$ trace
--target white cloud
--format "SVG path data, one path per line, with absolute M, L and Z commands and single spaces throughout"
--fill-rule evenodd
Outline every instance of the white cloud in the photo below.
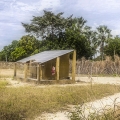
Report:
M 0 16 L 3 16 L 1 17 L 0 18 L 0 40 L 2 40 L 1 44 L 0 45 L 2 44 L 3 46 L 9 44 L 9 42 L 10 42 L 15 39 L 20 39 L 21 36 L 25 34 L 23 26 L 22 27 L 21 22 L 25 22 L 27 23 L 31 18 L 32 20 L 32 16 L 36 14 L 34 13 L 39 13 L 45 9 L 52 8 L 57 8 L 58 5 L 59 7 L 60 1 L 61 0 L 25 0 L 27 1 L 21 0 L 2 0 L 4 1 L 0 1 Z
M 120 35 L 120 25 L 119 27 L 120 21 L 118 20 L 110 20 L 106 21 L 103 21 L 103 26 L 105 24 L 106 26 L 107 24 L 108 28 L 109 26 L 112 31 L 112 34 L 115 35 Z
M 114 31 L 113 29 L 111 33 L 113 33 L 111 34 L 115 36 L 118 35 L 120 36 L 120 29 L 115 29 Z
M 37 2 L 29 3 L 30 2 L 27 3 L 21 2 L 21 0 L 17 1 L 13 2 L 15 3 L 11 3 L 11 8 L 14 10 L 21 12 L 38 12 L 46 8 L 51 8 L 49 7 L 54 8 L 58 6 L 59 6 L 60 2 L 60 0 L 38 0 Z
M 120 1 L 116 0 L 86 0 L 82 1 L 84 0 L 79 0 L 77 5 L 76 6 L 77 8 L 81 8 L 82 9 L 90 12 L 101 13 L 114 12 L 112 13 L 117 12 L 117 10 L 120 10 Z
M 44 9 L 49 10 L 50 10 L 56 13 L 61 12 L 65 12 L 65 15 L 68 16 L 72 14 L 77 17 L 83 16 L 88 22 L 89 25 L 94 28 L 94 29 L 100 25 L 106 25 L 111 29 L 113 34 L 120 34 L 120 26 L 119 28 L 120 22 L 119 12 L 120 10 L 120 1 L 116 0 L 1 0 L 0 3 L 0 28 L 0 40 L 2 40 L 1 44 L 5 45 L 6 44 L 10 42 L 11 40 L 16 39 L 17 39 L 24 34 L 24 29 L 21 24 L 21 22 L 25 22 L 27 23 L 31 20 L 33 15 L 35 16 L 40 15 L 42 14 Z

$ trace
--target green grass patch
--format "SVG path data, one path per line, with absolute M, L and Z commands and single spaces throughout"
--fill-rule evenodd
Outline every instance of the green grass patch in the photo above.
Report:
M 8 86 L 8 82 L 3 80 L 1 80 L 0 83 L 0 88 L 2 88 L 6 87 L 7 84 Z
M 73 86 L 61 87 L 57 87 L 50 85 L 52 86 L 42 88 L 38 87 L 21 87 L 17 88 L 7 87 L 3 89 L 0 89 L 0 120 L 22 120 L 24 117 L 26 120 L 30 119 L 33 120 L 34 117 L 41 114 L 43 112 L 52 112 L 64 109 L 69 105 L 72 104 L 72 105 L 83 104 L 81 103 L 92 101 L 96 99 L 99 99 L 105 96 L 114 94 L 115 93 L 120 92 L 120 86 L 110 85 L 93 85 L 91 88 L 91 85 L 85 86 Z M 0 86 L 2 84 L 4 84 L 0 82 Z

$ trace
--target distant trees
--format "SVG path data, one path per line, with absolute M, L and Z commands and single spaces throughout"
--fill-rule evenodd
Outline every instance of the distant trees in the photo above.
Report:
M 0 60 L 3 61 L 13 61 L 11 55 L 11 54 L 16 48 L 18 44 L 18 41 L 17 40 L 13 40 L 11 44 L 7 46 L 4 46 L 3 50 L 0 52 Z
M 77 25 L 75 24 L 70 28 L 66 29 L 66 33 L 65 34 L 66 38 L 64 42 L 63 41 L 64 45 L 62 46 L 62 43 L 61 46 L 62 47 L 64 47 L 63 49 L 76 49 L 77 51 L 77 58 L 85 57 L 86 59 L 90 58 L 93 54 L 92 55 L 92 50 L 90 44 L 83 33 L 82 35 L 79 30 L 80 30 L 79 27 L 75 26 Z
M 61 49 L 59 50 L 66 49 L 75 49 L 77 52 L 77 59 L 84 57 L 87 59 L 93 59 L 98 51 L 100 51 L 100 56 L 102 61 L 104 57 L 103 56 L 108 55 L 112 56 L 116 54 L 120 55 L 119 42 L 120 41 L 119 37 L 113 38 L 111 38 L 111 31 L 107 26 L 103 25 L 97 26 L 96 30 L 92 30 L 92 28 L 86 25 L 87 21 L 82 17 L 78 17 L 78 18 L 72 16 L 72 15 L 68 17 L 64 17 L 62 12 L 56 14 L 50 11 L 44 11 L 42 16 L 33 16 L 33 18 L 29 24 L 26 23 L 22 23 L 23 26 L 28 34 L 29 35 L 22 36 L 21 39 L 17 41 L 17 40 L 13 41 L 10 45 L 4 47 L 3 49 L 0 53 L 0 60 L 3 61 L 16 61 L 23 58 L 37 53 L 46 50 L 52 50 Z
M 37 40 L 34 36 L 26 35 L 27 36 L 23 36 L 19 41 L 15 40 L 9 45 L 4 47 L 2 51 L 0 53 L 0 60 L 3 61 L 15 61 L 31 55 L 39 52 L 39 49 L 40 41 Z
M 104 51 L 107 56 L 111 56 L 113 59 L 115 55 L 116 55 L 120 56 L 120 37 L 116 36 L 115 38 L 110 39 L 107 46 L 106 46 Z
M 98 38 L 97 36 L 98 40 L 98 45 L 100 48 L 101 61 L 102 59 L 103 61 L 104 53 L 104 48 L 107 44 L 109 40 L 109 38 L 111 38 L 112 37 L 111 32 L 110 28 L 109 30 L 108 27 L 104 25 L 99 25 L 101 26 L 97 27 L 97 32 Z
M 38 53 L 39 51 L 39 42 L 34 36 L 26 35 L 27 36 L 23 36 L 19 41 L 17 45 L 17 46 L 13 52 L 11 52 L 11 56 L 13 62 L 14 61 L 21 59 L 25 57 L 27 57 L 35 53 Z
M 64 18 L 62 15 L 64 14 L 61 12 L 57 14 L 52 13 L 54 12 L 46 11 L 44 9 L 44 13 L 43 16 L 33 16 L 33 19 L 32 19 L 30 24 L 22 23 L 22 24 L 26 31 L 27 32 L 37 37 L 42 37 L 42 39 L 45 39 L 49 37 L 50 39 L 54 39 L 55 36 L 59 36 L 60 33 L 65 31 L 66 27 L 67 27 L 71 26 L 72 16 L 68 17 L 69 18 Z

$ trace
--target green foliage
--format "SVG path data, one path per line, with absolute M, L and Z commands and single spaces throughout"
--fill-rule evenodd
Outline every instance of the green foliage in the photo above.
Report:
M 108 44 L 105 48 L 105 51 L 104 51 L 106 55 L 111 56 L 113 59 L 115 55 L 116 55 L 120 56 L 120 38 L 119 37 L 115 37 L 115 38 L 109 40 Z
M 18 41 L 17 40 L 13 40 L 11 44 L 7 46 L 6 45 L 0 53 L 0 61 L 12 61 L 11 53 L 14 51 L 18 44 Z
M 33 17 L 32 22 L 29 24 L 22 23 L 22 24 L 25 28 L 26 32 L 33 34 L 38 37 L 42 37 L 44 39 L 41 43 L 40 46 L 41 46 L 39 51 L 47 50 L 64 49 L 76 49 L 77 53 L 77 58 L 80 58 L 84 56 L 84 57 L 88 58 L 92 56 L 94 52 L 93 51 L 91 47 L 89 42 L 85 36 L 86 35 L 84 31 L 85 30 L 85 26 L 86 20 L 85 21 L 82 17 L 78 18 L 72 18 L 72 16 L 71 16 L 67 18 L 62 17 L 63 13 L 54 14 L 54 13 L 48 11 L 44 11 L 44 12 L 43 16 Z M 86 31 L 87 33 L 87 28 Z
M 8 82 L 6 81 L 2 81 L 1 79 L 0 84 L 0 89 L 6 87 L 7 84 L 8 86 Z
M 92 59 L 98 51 L 98 48 L 100 48 L 100 55 L 103 61 L 104 53 L 104 48 L 107 44 L 109 39 L 111 36 L 111 30 L 106 27 L 108 26 L 103 25 L 98 27 L 96 31 L 94 31 L 88 26 L 86 24 L 87 21 L 82 17 L 78 17 L 78 18 L 72 16 L 72 15 L 68 17 L 64 17 L 62 12 L 56 14 L 50 11 L 45 11 L 45 9 L 42 16 L 33 16 L 33 19 L 32 19 L 30 24 L 22 23 L 23 27 L 24 27 L 26 32 L 30 34 L 25 36 L 24 36 L 18 41 L 14 41 L 9 45 L 4 47 L 2 51 L 0 53 L 0 60 L 3 61 L 16 61 L 18 60 L 37 53 L 47 50 L 66 49 L 75 49 L 77 52 L 77 58 L 79 59 L 83 57 Z M 39 41 L 35 38 L 37 38 L 37 37 L 43 40 Z
M 41 16 L 35 17 L 34 15 L 32 20 L 30 21 L 33 21 L 29 24 L 22 23 L 23 27 L 25 27 L 26 32 L 30 33 L 37 36 L 38 37 L 42 37 L 43 39 L 49 36 L 51 36 L 51 40 L 53 37 L 53 36 L 58 34 L 68 26 L 69 26 L 71 18 L 72 17 L 70 17 L 66 19 L 63 16 L 62 18 L 63 13 L 62 12 L 55 15 L 53 12 L 47 11 L 44 10 L 44 12 L 43 16 Z
M 35 54 L 39 52 L 40 45 L 40 41 L 39 41 L 34 37 L 30 35 L 25 35 L 27 36 L 23 36 L 19 41 L 15 40 L 9 45 L 4 47 L 2 51 L 0 53 L 0 60 L 3 61 L 16 61 L 25 57 L 29 56 L 33 54 Z
M 87 40 L 84 35 L 80 34 L 79 29 L 75 26 L 72 27 L 67 29 L 66 32 L 66 43 L 65 41 L 66 48 L 71 49 L 76 49 L 77 53 L 77 58 L 80 58 L 84 56 L 84 57 L 88 59 L 88 58 L 92 56 L 92 50 L 90 44 Z
M 18 45 L 12 53 L 11 52 L 12 61 L 15 61 L 23 58 L 31 55 L 35 53 L 38 53 L 39 45 L 39 41 L 35 39 L 37 38 L 34 37 L 29 35 L 25 35 L 27 36 L 24 36 L 19 40 Z
M 104 25 L 100 25 L 97 29 L 97 34 L 98 38 L 97 36 L 98 40 L 98 46 L 100 47 L 101 59 L 102 61 L 104 57 L 104 48 L 108 42 L 109 38 L 111 38 L 112 34 L 111 36 L 111 31 L 112 30 L 108 29 L 108 27 Z

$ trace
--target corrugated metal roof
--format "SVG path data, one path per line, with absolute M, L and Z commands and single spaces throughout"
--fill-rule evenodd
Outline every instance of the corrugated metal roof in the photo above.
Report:
M 58 57 L 59 56 L 61 56 L 68 53 L 72 52 L 74 50 L 53 50 L 51 51 L 45 51 L 31 56 L 18 61 L 16 62 L 20 62 L 25 63 L 31 60 L 36 60 L 33 62 L 43 63 Z

